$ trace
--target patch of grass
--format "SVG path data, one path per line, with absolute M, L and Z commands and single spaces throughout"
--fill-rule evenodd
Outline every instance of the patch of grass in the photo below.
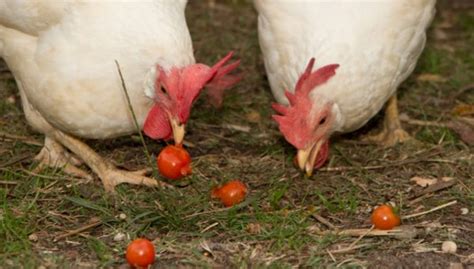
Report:
M 339 190 L 334 193 L 330 193 L 329 195 L 325 195 L 317 189 L 315 193 L 319 199 L 322 206 L 330 212 L 332 213 L 343 212 L 355 213 L 357 208 L 359 204 L 359 199 L 354 190 L 351 190 L 351 192 L 340 192 Z
M 438 74 L 443 73 L 444 69 L 446 66 L 446 58 L 445 53 L 441 51 L 434 48 L 427 47 L 423 52 L 417 65 L 416 72 L 422 72 Z
M 101 266 L 105 266 L 110 265 L 113 263 L 114 259 L 114 255 L 106 244 L 100 240 L 95 238 L 90 238 L 88 242 L 88 245 L 91 250 L 95 253 L 97 257 L 100 262 Z
M 459 140 L 457 136 L 454 132 L 447 128 L 424 128 L 419 132 L 417 134 L 416 139 L 417 139 L 424 142 L 434 144 L 438 144 L 440 141 L 453 144 L 455 144 L 460 141 Z
M 337 229 L 367 228 L 371 208 L 380 203 L 402 201 L 402 213 L 407 214 L 437 206 L 443 201 L 458 200 L 458 205 L 422 217 L 409 220 L 407 224 L 434 223 L 465 229 L 471 224 L 458 213 L 463 206 L 474 211 L 472 151 L 451 129 L 403 125 L 419 141 L 389 148 L 358 143 L 358 133 L 346 135 L 332 141 L 328 167 L 349 168 L 341 171 L 318 171 L 308 179 L 292 165 L 295 149 L 284 140 L 271 118 L 271 95 L 258 45 L 255 12 L 250 1 L 216 0 L 217 8 L 210 9 L 207 1 L 190 1 L 187 13 L 197 61 L 211 65 L 232 49 L 242 61 L 243 82 L 228 92 L 222 109 L 210 108 L 203 97 L 199 99 L 192 112 L 186 139 L 195 145 L 189 149 L 193 158 L 193 175 L 183 180 L 170 182 L 174 189 L 151 189 L 126 185 L 118 186 L 114 196 L 105 193 L 99 180 L 87 181 L 64 175 L 60 169 L 47 169 L 35 175 L 30 172 L 36 165 L 31 158 L 41 149 L 22 140 L 0 140 L 0 266 L 34 268 L 39 266 L 64 268 L 85 267 L 118 267 L 125 264 L 123 252 L 130 238 L 145 237 L 155 241 L 158 257 L 156 268 L 194 267 L 205 268 L 254 268 L 333 267 L 346 260 L 342 267 L 351 268 L 366 264 L 387 253 L 395 257 L 403 257 L 414 251 L 412 246 L 421 240 L 428 247 L 439 247 L 439 241 L 455 238 L 459 248 L 458 254 L 468 256 L 474 240 L 474 235 L 469 229 L 455 234 L 452 228 L 444 228 L 438 233 L 420 234 L 418 238 L 400 241 L 389 238 L 363 238 L 357 244 L 368 245 L 352 252 L 335 254 L 335 263 L 326 251 L 342 249 L 353 243 L 355 239 L 320 233 L 331 228 L 315 219 L 313 214 L 317 213 Z M 458 19 L 455 31 L 462 40 L 444 41 L 454 48 L 454 52 L 445 51 L 435 40 L 429 40 L 414 75 L 403 84 L 399 102 L 400 111 L 420 120 L 450 121 L 452 107 L 461 102 L 470 103 L 474 98 L 468 91 L 453 101 L 453 93 L 474 80 L 472 17 L 467 12 L 456 10 Z M 148 165 L 140 144 L 133 136 L 107 141 L 86 141 L 99 153 L 128 169 L 144 168 Z M 43 137 L 33 133 L 25 122 L 19 103 L 9 105 L 5 98 L 17 92 L 13 80 L 0 81 L 0 131 L 42 141 Z M 211 187 L 236 178 L 242 180 L 249 188 L 249 194 L 244 203 L 232 208 L 224 208 L 219 202 L 210 198 Z M 460 183 L 446 190 L 441 190 L 412 205 L 408 203 L 409 198 L 422 189 L 409 180 L 414 176 L 441 178 L 447 176 L 457 178 Z M 449 79 L 446 83 L 416 81 L 416 76 L 421 73 L 433 73 Z M 52 241 L 58 236 L 87 225 L 92 220 L 100 220 L 101 224 L 58 241 Z M 146 139 L 151 152 L 158 153 L 165 143 Z M 227 128 L 226 124 L 249 126 L 248 132 Z M 249 121 L 248 112 L 258 113 L 260 120 Z M 112 240 L 119 231 L 127 236 L 123 241 Z M 7 162 L 25 154 L 27 158 L 11 164 Z M 38 235 L 37 242 L 27 238 L 32 234 Z M 379 115 L 373 120 L 375 124 L 383 118 Z M 393 165 L 406 160 L 412 161 L 402 165 Z M 371 166 L 381 166 L 377 169 L 366 169 Z

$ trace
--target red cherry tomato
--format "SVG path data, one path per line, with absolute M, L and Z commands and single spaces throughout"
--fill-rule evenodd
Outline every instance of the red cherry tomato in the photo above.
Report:
M 169 179 L 179 179 L 187 175 L 191 174 L 192 170 L 190 165 L 191 161 L 190 155 L 185 149 L 180 146 L 168 145 L 161 151 L 157 158 L 157 164 L 160 174 L 165 177 Z
M 389 230 L 394 228 L 395 227 L 400 225 L 400 217 L 396 214 L 394 213 L 393 208 L 389 205 L 381 205 L 374 210 L 371 216 L 371 221 L 375 228 L 382 230 Z
M 247 188 L 241 181 L 237 180 L 232 180 L 223 185 L 224 186 L 214 188 L 211 194 L 212 198 L 219 198 L 226 207 L 230 207 L 243 201 L 247 193 Z
M 153 244 L 147 239 L 140 238 L 136 239 L 129 244 L 126 251 L 126 258 L 128 263 L 133 267 L 142 268 L 146 268 L 154 262 L 155 258 L 155 249 Z

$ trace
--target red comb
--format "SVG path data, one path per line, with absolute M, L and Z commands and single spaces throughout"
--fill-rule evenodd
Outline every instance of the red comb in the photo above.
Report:
M 324 83 L 331 77 L 335 74 L 335 70 L 340 66 L 337 64 L 333 64 L 327 65 L 318 69 L 312 73 L 311 72 L 315 62 L 315 58 L 311 58 L 304 72 L 300 77 L 295 87 L 295 94 L 300 95 L 306 96 L 314 89 L 318 86 Z
M 232 51 L 211 67 L 203 64 L 193 64 L 182 67 L 173 67 L 168 70 L 164 70 L 161 66 L 157 66 L 157 77 L 155 83 L 155 106 L 150 110 L 145 123 L 145 133 L 154 139 L 165 138 L 169 136 L 171 129 L 168 121 L 169 117 L 173 117 L 183 123 L 187 121 L 189 117 L 192 104 L 198 96 L 205 85 L 210 85 L 211 93 L 216 96 L 217 103 L 222 102 L 222 90 L 235 84 L 241 78 L 227 74 L 238 66 L 240 62 L 238 61 L 225 65 L 233 55 Z
M 237 68 L 240 64 L 240 60 L 237 60 L 229 64 L 223 65 L 233 56 L 233 52 L 229 52 L 226 56 L 213 66 L 211 70 L 215 72 L 213 77 L 210 82 L 206 85 L 207 89 L 207 94 L 209 98 L 209 102 L 215 107 L 219 107 L 222 105 L 224 90 L 232 87 L 242 79 L 243 75 L 241 74 L 228 74 Z
M 333 64 L 322 67 L 313 72 L 312 71 L 315 62 L 315 58 L 311 58 L 305 70 L 299 78 L 296 84 L 294 94 L 286 90 L 284 95 L 288 98 L 289 105 L 287 106 L 273 102 L 272 107 L 278 114 L 273 115 L 273 119 L 279 124 L 279 129 L 289 143 L 298 148 L 303 148 L 310 137 L 312 128 L 307 121 L 306 118 L 310 113 L 313 103 L 309 96 L 309 94 L 319 86 L 328 81 L 335 74 L 335 70 L 340 66 L 337 64 Z

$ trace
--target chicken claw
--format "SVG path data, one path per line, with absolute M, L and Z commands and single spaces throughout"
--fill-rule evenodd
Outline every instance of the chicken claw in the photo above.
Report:
M 397 105 L 397 98 L 395 93 L 389 100 L 385 109 L 385 113 L 383 129 L 380 133 L 370 136 L 366 136 L 362 141 L 375 143 L 381 145 L 385 147 L 389 147 L 393 146 L 398 143 L 402 143 L 412 139 L 412 138 L 406 131 L 402 129 L 400 122 Z
M 131 171 L 127 171 L 118 169 L 108 162 L 105 166 L 109 166 L 105 170 L 98 174 L 103 183 L 104 187 L 107 192 L 113 192 L 116 185 L 123 183 L 127 183 L 137 185 L 144 185 L 150 187 L 158 187 L 156 186 L 165 187 L 170 187 L 172 186 L 164 182 L 153 179 L 142 175 L 147 170 Z
M 93 172 L 98 175 L 102 182 L 106 191 L 110 192 L 114 192 L 115 186 L 122 183 L 126 183 L 138 185 L 144 185 L 150 187 L 154 187 L 158 186 L 165 187 L 170 187 L 170 185 L 160 181 L 147 177 L 143 176 L 143 172 L 147 170 L 133 171 L 129 171 L 121 170 L 116 167 L 109 161 L 103 158 L 83 142 L 57 129 L 53 129 L 48 132 L 48 135 L 55 141 L 60 143 L 82 159 Z
M 32 171 L 36 173 L 42 170 L 46 167 L 57 168 L 62 168 L 65 173 L 79 178 L 83 178 L 91 181 L 93 177 L 85 171 L 77 167 L 83 163 L 82 161 L 68 152 L 66 150 L 63 146 L 47 136 L 45 139 L 44 145 L 40 152 L 35 156 L 34 160 L 38 162 L 38 166 Z

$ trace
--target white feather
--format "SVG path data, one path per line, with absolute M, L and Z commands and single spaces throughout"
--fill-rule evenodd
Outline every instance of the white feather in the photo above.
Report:
M 159 63 L 163 68 L 178 67 L 194 63 L 194 58 L 191 40 L 184 16 L 185 1 L 150 0 L 146 1 L 44 1 L 26 0 L 20 1 L 0 0 L 0 7 L 9 7 L 8 17 L 4 12 L 0 12 L 0 53 L 12 71 L 25 97 L 23 101 L 28 102 L 32 109 L 52 125 L 64 131 L 81 137 L 92 138 L 108 138 L 134 132 L 135 128 L 126 101 L 114 60 L 119 62 L 138 122 L 142 125 L 153 102 L 145 95 L 153 96 L 153 70 Z M 35 117 L 29 117 L 29 122 L 38 129 L 42 126 L 34 123 Z M 26 6 L 32 7 L 29 14 L 21 10 Z M 46 5 L 52 2 L 58 3 L 61 8 Z M 55 14 L 54 18 L 40 14 Z
M 320 94 L 335 102 L 339 114 L 336 129 L 343 132 L 348 132 L 359 128 L 378 112 L 390 96 L 394 93 L 401 82 L 412 72 L 425 43 L 426 38 L 425 31 L 433 17 L 435 0 L 325 1 L 310 0 L 302 1 L 267 0 L 254 0 L 258 14 L 259 39 L 272 92 L 279 103 L 288 104 L 284 92 L 285 88 L 293 90 L 299 76 L 306 66 L 310 58 L 315 57 L 316 61 L 315 68 L 334 63 L 340 64 L 335 76 L 326 84 L 317 89 L 313 95 Z

